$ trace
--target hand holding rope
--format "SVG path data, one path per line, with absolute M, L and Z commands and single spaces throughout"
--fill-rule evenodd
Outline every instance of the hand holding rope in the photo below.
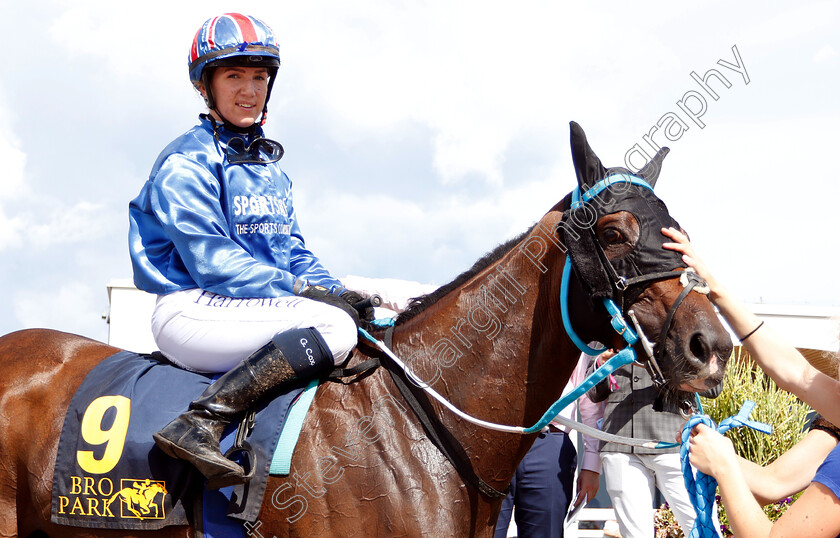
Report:
M 742 406 L 738 414 L 723 420 L 717 429 L 708 415 L 695 415 L 689 419 L 682 429 L 680 453 L 681 464 L 686 487 L 692 504 L 697 514 L 694 525 L 688 538 L 712 538 L 720 536 L 716 528 L 713 516 L 714 510 L 717 481 L 713 477 L 697 471 L 695 476 L 689 461 L 689 441 L 691 432 L 696 425 L 704 424 L 722 434 L 731 428 L 745 426 L 749 427 L 766 434 L 772 433 L 772 426 L 748 418 L 755 406 L 754 402 L 747 400 Z

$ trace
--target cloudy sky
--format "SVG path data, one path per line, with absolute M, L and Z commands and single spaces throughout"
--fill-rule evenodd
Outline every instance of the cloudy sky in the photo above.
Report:
M 295 184 L 296 206 L 307 242 L 334 274 L 397 278 L 444 284 L 492 247 L 529 226 L 575 185 L 568 140 L 568 121 L 579 121 L 605 165 L 621 165 L 634 145 L 650 152 L 646 139 L 671 146 L 657 190 L 721 279 L 749 302 L 840 306 L 838 221 L 840 181 L 832 172 L 840 141 L 840 2 L 565 2 L 561 1 L 383 0 L 280 2 L 116 2 L 112 0 L 0 0 L 0 29 L 5 44 L 0 77 L 0 334 L 41 325 L 106 340 L 107 282 L 132 276 L 127 253 L 127 205 L 140 189 L 159 150 L 194 123 L 203 105 L 188 83 L 186 57 L 195 30 L 210 16 L 234 10 L 258 16 L 276 29 L 283 62 L 271 102 L 267 134 L 285 145 L 284 168 Z M 705 89 L 697 82 L 713 69 Z

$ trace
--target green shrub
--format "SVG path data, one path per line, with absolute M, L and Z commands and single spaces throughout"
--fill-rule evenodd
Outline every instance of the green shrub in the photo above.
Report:
M 774 460 L 804 437 L 803 429 L 807 422 L 811 408 L 800 401 L 796 396 L 781 389 L 759 368 L 754 363 L 750 357 L 739 346 L 728 363 L 724 385 L 724 389 L 717 399 L 701 399 L 704 410 L 716 424 L 737 413 L 746 400 L 754 401 L 756 406 L 749 418 L 773 425 L 773 433 L 769 435 L 744 427 L 731 430 L 727 435 L 732 440 L 737 454 L 759 465 L 764 465 Z
M 756 403 L 750 419 L 773 425 L 773 434 L 767 435 L 745 427 L 732 429 L 726 434 L 732 441 L 737 454 L 760 465 L 765 465 L 775 459 L 799 441 L 804 435 L 803 429 L 807 421 L 811 408 L 802 402 L 795 396 L 781 389 L 755 365 L 751 358 L 739 346 L 728 363 L 723 392 L 715 399 L 701 399 L 704 411 L 717 424 L 738 412 L 745 401 L 750 400 Z M 666 504 L 659 509 L 656 520 L 656 534 L 658 538 L 682 538 L 681 532 Z M 772 522 L 778 519 L 793 500 L 789 498 L 763 508 Z M 719 504 L 719 515 L 723 536 L 731 536 L 724 506 Z

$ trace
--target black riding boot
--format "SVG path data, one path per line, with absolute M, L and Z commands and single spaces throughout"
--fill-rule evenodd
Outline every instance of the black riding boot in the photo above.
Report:
M 153 436 L 157 445 L 169 456 L 190 461 L 207 479 L 207 487 L 213 489 L 246 482 L 242 467 L 222 455 L 219 444 L 223 430 L 234 419 L 251 408 L 267 394 L 279 386 L 294 380 L 310 378 L 329 370 L 333 365 L 333 358 L 321 335 L 313 328 L 292 330 L 277 334 L 271 341 L 211 384 L 200 397 L 191 403 L 188 411 L 178 417 Z

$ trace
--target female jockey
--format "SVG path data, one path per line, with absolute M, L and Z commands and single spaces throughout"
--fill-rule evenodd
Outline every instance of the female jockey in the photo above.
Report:
M 345 359 L 357 342 L 358 312 L 352 307 L 363 297 L 344 288 L 305 246 L 292 203 L 291 182 L 278 163 L 284 152 L 280 143 L 262 137 L 268 102 L 280 62 L 278 48 L 272 30 L 258 19 L 231 12 L 206 21 L 196 33 L 188 59 L 190 80 L 205 100 L 210 114 L 200 114 L 200 123 L 169 144 L 157 158 L 147 182 L 129 208 L 130 226 L 129 243 L 136 287 L 158 296 L 152 320 L 152 331 L 159 349 L 170 361 L 187 369 L 205 372 L 226 372 L 190 405 L 190 409 L 153 436 L 158 446 L 168 455 L 192 462 L 208 479 L 208 486 L 215 488 L 244 482 L 243 468 L 221 455 L 218 442 L 225 425 L 283 383 L 320 375 Z

